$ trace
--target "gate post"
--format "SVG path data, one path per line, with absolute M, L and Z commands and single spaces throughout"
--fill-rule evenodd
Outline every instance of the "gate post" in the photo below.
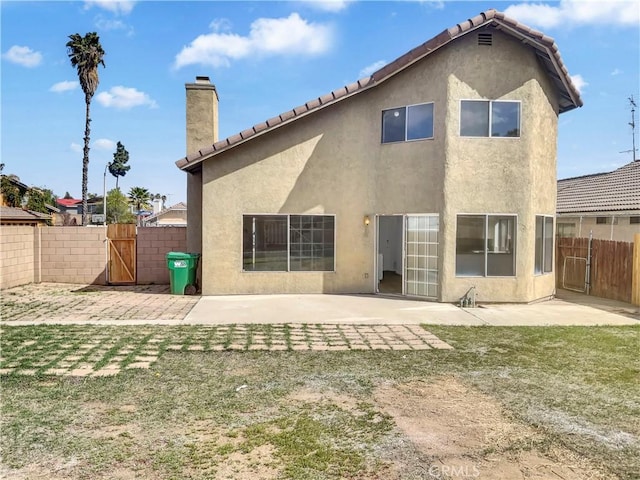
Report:
M 636 233 L 634 236 L 633 257 L 632 266 L 632 282 L 631 303 L 637 306 L 640 306 L 640 233 Z

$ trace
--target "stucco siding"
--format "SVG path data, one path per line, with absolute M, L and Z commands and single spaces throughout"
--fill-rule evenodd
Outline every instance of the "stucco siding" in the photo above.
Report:
M 450 65 L 446 139 L 446 155 L 444 189 L 445 205 L 441 222 L 442 270 L 441 301 L 456 301 L 472 286 L 476 287 L 479 301 L 525 302 L 552 295 L 554 291 L 553 275 L 544 275 L 534 279 L 535 218 L 537 214 L 554 215 L 555 201 L 557 105 L 549 103 L 554 94 L 532 51 L 507 36 L 494 31 L 492 47 L 477 45 L 475 36 L 468 36 L 453 45 L 449 57 Z M 456 223 L 458 214 L 513 214 L 517 216 L 515 277 L 468 277 L 456 276 Z M 460 133 L 460 115 L 461 101 L 475 99 L 498 100 L 512 100 L 521 102 L 520 136 L 513 138 L 484 138 L 462 137 Z
M 493 30 L 493 46 L 478 46 L 475 33 L 462 37 L 369 90 L 316 111 L 220 153 L 202 164 L 202 260 L 203 294 L 256 293 L 372 293 L 376 291 L 375 270 L 376 246 L 375 215 L 438 213 L 440 221 L 438 269 L 440 285 L 438 301 L 456 301 L 472 286 L 476 286 L 481 301 L 527 302 L 553 295 L 555 286 L 553 274 L 534 276 L 535 215 L 554 215 L 556 199 L 556 144 L 558 108 L 555 91 L 531 49 L 499 32 Z M 336 272 L 242 272 L 243 214 L 277 214 L 328 214 L 336 216 Z M 456 226 L 457 214 L 516 214 L 516 275 L 512 277 L 456 277 Z M 460 136 L 460 101 L 475 99 L 520 101 L 520 136 L 516 138 L 472 138 Z M 382 110 L 430 102 L 434 104 L 434 138 L 412 141 L 381 144 Z M 369 216 L 372 222 L 365 227 L 363 217 Z

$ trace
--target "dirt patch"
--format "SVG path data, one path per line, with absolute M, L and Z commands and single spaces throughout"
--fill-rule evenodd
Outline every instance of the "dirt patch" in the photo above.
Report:
M 216 472 L 216 478 L 223 478 L 227 480 L 244 480 L 252 478 L 258 478 L 262 480 L 269 480 L 277 478 L 280 472 L 276 467 L 278 463 L 274 455 L 274 448 L 270 445 L 261 445 L 246 453 L 238 451 L 230 454 L 218 468 Z
M 544 453 L 537 447 L 545 441 L 543 435 L 532 428 L 513 420 L 497 401 L 465 385 L 454 377 L 441 377 L 432 382 L 417 381 L 400 385 L 382 385 L 374 393 L 374 400 L 379 407 L 392 416 L 398 428 L 411 445 L 396 444 L 394 449 L 411 447 L 429 462 L 429 466 L 422 466 L 418 478 L 475 478 L 491 480 L 548 479 L 580 480 L 609 478 L 584 460 L 576 457 L 568 451 L 557 449 Z M 392 457 L 394 477 L 401 478 L 400 472 L 405 471 L 409 460 L 406 455 Z M 412 465 L 412 469 L 416 472 L 416 465 Z
M 287 401 L 316 404 L 321 403 L 333 404 L 346 411 L 354 412 L 358 410 L 358 400 L 352 396 L 341 394 L 329 389 L 321 392 L 307 387 L 303 387 L 293 392 L 286 397 Z

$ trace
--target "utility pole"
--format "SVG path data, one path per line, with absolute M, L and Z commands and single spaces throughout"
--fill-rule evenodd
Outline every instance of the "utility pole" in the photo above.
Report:
M 631 110 L 631 120 L 628 124 L 632 129 L 632 150 L 626 150 L 619 153 L 627 153 L 632 152 L 632 158 L 634 162 L 638 160 L 636 156 L 637 149 L 635 145 L 635 109 L 637 106 L 632 95 L 628 99 L 630 104 Z

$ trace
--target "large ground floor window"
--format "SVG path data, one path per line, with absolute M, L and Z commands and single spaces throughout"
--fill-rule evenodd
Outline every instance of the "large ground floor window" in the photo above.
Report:
M 243 271 L 335 271 L 335 217 L 331 215 L 243 215 Z
M 517 220 L 516 215 L 458 215 L 457 220 L 456 243 L 456 276 L 515 276 L 515 236 Z

